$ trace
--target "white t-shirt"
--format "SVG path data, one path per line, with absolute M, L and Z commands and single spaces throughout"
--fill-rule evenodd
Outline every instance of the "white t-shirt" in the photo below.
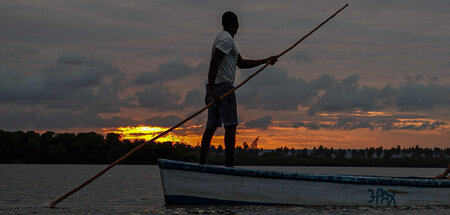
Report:
M 236 69 L 237 61 L 239 53 L 236 45 L 232 36 L 226 31 L 222 31 L 215 39 L 212 48 L 211 56 L 213 56 L 215 48 L 217 48 L 226 54 L 223 59 L 220 63 L 217 76 L 215 82 L 216 84 L 224 82 L 228 82 L 233 84 L 235 79 L 236 73 Z

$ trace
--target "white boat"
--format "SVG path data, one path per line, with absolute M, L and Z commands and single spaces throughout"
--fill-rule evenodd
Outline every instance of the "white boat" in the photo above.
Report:
M 278 205 L 325 205 L 348 206 L 369 206 L 374 205 L 387 206 L 450 205 L 450 180 L 408 177 L 387 177 L 355 175 L 321 174 L 308 174 L 260 170 L 255 170 L 204 165 L 160 159 L 158 163 L 161 175 L 164 195 L 166 204 L 235 204 Z

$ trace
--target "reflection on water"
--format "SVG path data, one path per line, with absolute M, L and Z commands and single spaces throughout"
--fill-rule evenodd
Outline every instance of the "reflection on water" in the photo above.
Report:
M 122 165 L 115 167 L 103 176 L 59 204 L 57 209 L 51 209 L 41 207 L 78 185 L 104 168 L 104 165 L 0 165 L 0 214 L 148 214 L 384 214 L 388 213 L 403 214 L 450 214 L 450 207 L 399 207 L 395 208 L 379 207 L 342 207 L 330 206 L 326 207 L 274 206 L 195 206 L 177 205 L 165 206 L 159 173 L 157 166 L 139 165 Z M 294 172 L 315 173 L 350 174 L 369 175 L 404 176 L 421 176 L 429 177 L 441 172 L 443 169 L 431 168 L 377 168 L 355 167 L 244 167 L 244 168 L 277 170 Z

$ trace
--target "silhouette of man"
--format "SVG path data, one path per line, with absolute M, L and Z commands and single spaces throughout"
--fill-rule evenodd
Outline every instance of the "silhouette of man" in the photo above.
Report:
M 244 59 L 240 54 L 235 43 L 234 39 L 239 27 L 238 17 L 233 12 L 229 11 L 223 14 L 222 19 L 223 30 L 215 39 L 212 48 L 211 59 L 209 69 L 205 101 L 206 105 L 215 99 L 216 103 L 208 108 L 208 118 L 205 131 L 202 138 L 200 158 L 200 164 L 206 164 L 206 159 L 210 146 L 211 140 L 218 127 L 224 125 L 225 131 L 225 136 L 224 140 L 225 144 L 226 164 L 227 167 L 233 167 L 233 160 L 235 145 L 236 128 L 238 124 L 236 97 L 234 92 L 227 96 L 221 100 L 220 96 L 232 89 L 234 84 L 237 65 L 240 69 L 252 68 L 267 63 L 274 64 L 277 60 L 276 56 L 269 57 L 264 59 L 254 60 Z

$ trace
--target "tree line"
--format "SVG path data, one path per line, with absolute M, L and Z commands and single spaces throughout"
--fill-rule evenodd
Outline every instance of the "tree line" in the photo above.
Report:
M 82 133 L 57 133 L 50 131 L 40 134 L 33 131 L 8 131 L 0 130 L 0 163 L 25 163 L 48 164 L 107 164 L 111 163 L 135 147 L 145 142 L 145 140 L 121 140 L 120 134 L 110 133 L 105 136 L 94 132 Z M 408 148 L 394 147 L 388 149 L 383 147 L 360 149 L 334 149 L 321 146 L 311 149 L 298 149 L 283 147 L 272 150 L 266 150 L 258 147 L 258 137 L 250 144 L 245 143 L 236 147 L 235 160 L 236 165 L 300 165 L 305 166 L 309 165 L 332 166 L 388 166 L 411 167 L 446 167 L 450 161 L 450 148 L 422 148 L 418 146 Z M 185 143 L 161 142 L 152 142 L 125 160 L 123 164 L 156 164 L 159 158 L 191 162 L 198 162 L 200 150 L 200 146 L 193 146 Z M 207 163 L 219 165 L 224 164 L 224 150 L 222 146 L 211 146 Z

